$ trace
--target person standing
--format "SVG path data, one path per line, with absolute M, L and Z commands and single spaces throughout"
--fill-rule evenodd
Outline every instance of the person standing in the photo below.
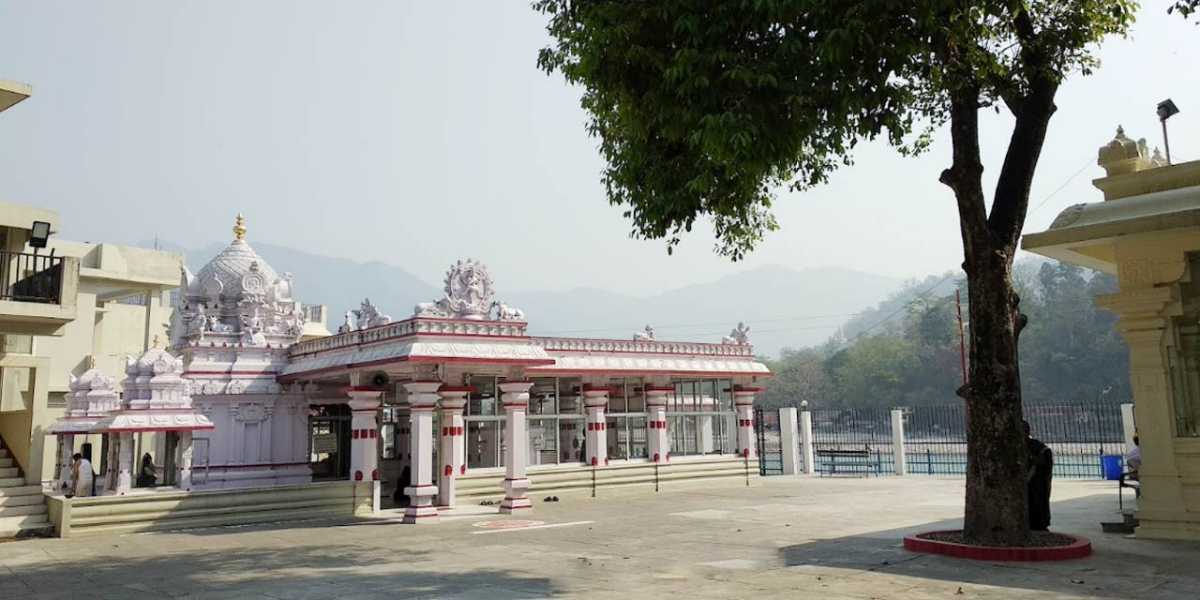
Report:
M 1050 508 L 1050 501 L 1053 464 L 1053 451 L 1045 444 L 1031 435 L 1031 429 L 1029 424 L 1026 420 L 1023 424 L 1026 436 L 1027 450 L 1027 483 L 1028 509 L 1030 529 L 1036 531 L 1047 531 L 1051 521 Z
M 92 495 L 94 476 L 90 461 L 81 454 L 77 453 L 73 455 L 73 478 L 74 484 L 73 489 L 75 497 L 86 497 Z

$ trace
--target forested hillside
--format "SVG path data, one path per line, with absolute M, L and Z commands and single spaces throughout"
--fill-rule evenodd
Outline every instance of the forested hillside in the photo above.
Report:
M 907 284 L 903 289 L 847 323 L 840 333 L 820 347 L 784 350 L 778 360 L 768 361 L 777 378 L 769 382 L 761 404 L 765 406 L 797 405 L 806 399 L 811 407 L 888 407 L 954 403 L 961 401 L 954 393 L 962 383 L 959 331 L 956 316 L 955 287 L 966 285 L 958 274 L 946 274 Z M 1024 402 L 1034 404 L 1130 401 L 1127 346 L 1114 329 L 1115 316 L 1094 306 L 1093 297 L 1116 290 L 1114 277 L 1054 261 L 1029 259 L 1017 264 L 1014 275 L 1023 311 L 1030 320 L 1020 339 L 1020 360 Z M 968 314 L 964 287 L 962 315 Z

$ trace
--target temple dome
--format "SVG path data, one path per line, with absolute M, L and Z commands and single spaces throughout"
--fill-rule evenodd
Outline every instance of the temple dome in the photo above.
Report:
M 202 296 L 215 304 L 223 297 L 231 299 L 240 299 L 244 294 L 265 295 L 270 287 L 280 279 L 274 269 L 259 256 L 245 240 L 245 219 L 239 214 L 234 228 L 235 238 L 230 245 L 208 262 L 188 283 L 188 296 Z

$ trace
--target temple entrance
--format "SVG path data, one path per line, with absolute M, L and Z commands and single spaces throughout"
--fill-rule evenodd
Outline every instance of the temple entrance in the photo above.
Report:
M 312 408 L 317 412 L 309 418 L 310 444 L 310 465 L 314 481 L 333 480 L 344 480 L 349 478 L 351 445 L 350 435 L 351 431 L 351 414 L 349 406 L 345 404 L 331 404 L 329 405 L 316 405 Z

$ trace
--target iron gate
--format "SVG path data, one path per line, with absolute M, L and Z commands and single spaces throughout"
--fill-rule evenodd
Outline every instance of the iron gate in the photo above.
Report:
M 755 418 L 754 422 L 757 442 L 760 475 L 783 475 L 783 446 L 781 436 L 780 416 L 778 410 L 757 408 L 755 412 Z

